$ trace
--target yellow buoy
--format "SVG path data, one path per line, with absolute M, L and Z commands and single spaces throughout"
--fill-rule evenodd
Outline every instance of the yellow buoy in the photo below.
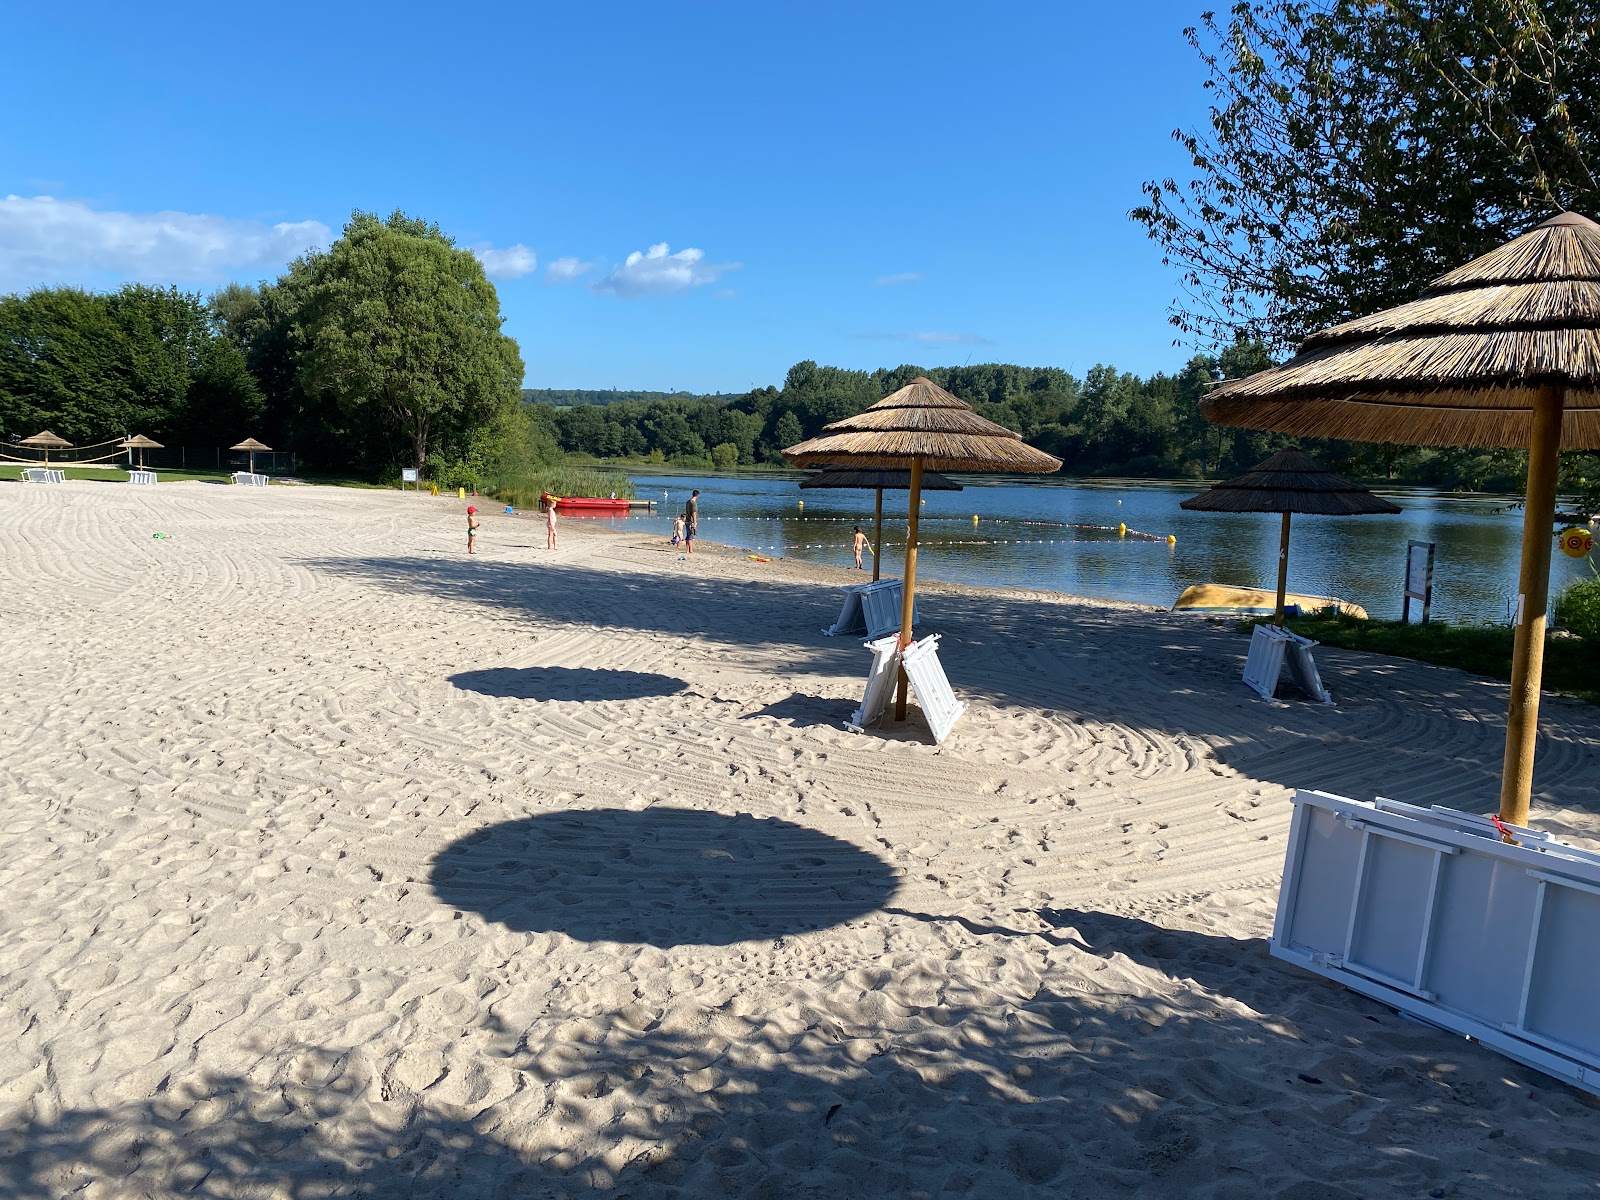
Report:
M 1127 527 L 1125 523 L 1119 523 L 1118 529 L 1119 537 L 1126 537 Z
M 1175 545 L 1176 539 L 1174 535 L 1168 535 L 1166 539 L 1168 545 L 1171 546 Z
M 979 524 L 979 519 L 978 515 L 974 514 L 972 520 L 975 527 Z
M 804 508 L 804 502 L 802 498 L 798 503 L 799 508 L 802 512 Z

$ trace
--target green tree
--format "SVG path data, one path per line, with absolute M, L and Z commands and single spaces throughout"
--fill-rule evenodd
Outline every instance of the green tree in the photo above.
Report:
M 776 449 L 782 450 L 803 440 L 804 434 L 799 420 L 792 411 L 785 410 L 777 420 L 773 432 L 773 439 Z
M 725 472 L 732 471 L 739 465 L 739 446 L 729 442 L 723 442 L 712 447 L 710 453 L 714 468 L 719 471 Z
M 1563 209 L 1600 206 L 1600 70 L 1593 0 L 1268 0 L 1234 4 L 1225 20 L 1208 13 L 1187 35 L 1200 54 L 1213 100 L 1208 127 L 1174 134 L 1194 164 L 1191 179 L 1147 182 L 1145 203 L 1131 213 L 1181 273 L 1183 290 L 1170 315 L 1176 326 L 1220 346 L 1244 339 L 1280 352 L 1322 326 L 1411 299 L 1427 281 Z
M 515 342 L 503 334 L 498 296 L 476 257 L 458 247 L 435 226 L 397 212 L 385 220 L 358 211 L 329 251 L 309 258 L 310 283 L 292 325 L 300 391 L 336 405 L 363 437 L 362 456 L 366 468 L 379 471 L 398 458 L 420 468 L 428 463 L 474 463 L 492 454 L 521 395 L 522 362 Z

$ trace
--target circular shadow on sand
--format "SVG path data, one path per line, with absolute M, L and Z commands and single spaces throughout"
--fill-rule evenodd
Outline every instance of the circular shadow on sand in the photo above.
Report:
M 494 668 L 461 672 L 450 677 L 450 682 L 458 688 L 497 697 L 532 700 L 602 701 L 639 699 L 677 694 L 687 686 L 684 680 L 660 674 L 621 670 L 556 667 L 533 667 L 529 668 Z
M 897 883 L 887 862 L 854 844 L 786 821 L 672 808 L 654 808 L 638 812 L 612 809 L 561 812 L 496 824 L 449 845 L 434 858 L 429 881 L 442 903 L 476 913 L 518 932 L 560 932 L 580 940 L 676 945 L 723 945 L 833 927 L 879 909 L 895 894 Z

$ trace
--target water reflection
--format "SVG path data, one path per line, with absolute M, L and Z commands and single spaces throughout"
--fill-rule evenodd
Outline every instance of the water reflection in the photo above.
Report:
M 1188 585 L 1209 581 L 1266 587 L 1275 585 L 1279 519 L 1276 515 L 1189 513 L 1178 502 L 1199 490 L 1192 485 L 1097 483 L 1051 479 L 962 478 L 966 492 L 930 493 L 922 509 L 919 572 L 923 577 L 981 585 L 1024 587 L 1169 606 Z M 1401 515 L 1346 518 L 1298 517 L 1294 520 L 1289 583 L 1293 591 L 1340 596 L 1383 618 L 1399 616 L 1407 540 L 1436 542 L 1434 614 L 1454 621 L 1504 621 L 1516 590 L 1522 513 L 1506 499 L 1443 494 L 1424 489 L 1395 489 L 1384 493 L 1405 509 Z M 656 513 L 605 521 L 670 536 L 673 516 L 693 487 L 701 489 L 700 530 L 703 538 L 756 551 L 848 566 L 851 524 L 871 528 L 874 496 L 870 492 L 798 490 L 799 472 L 728 477 L 633 475 L 639 496 L 659 501 Z M 885 574 L 898 573 L 905 531 L 905 493 L 885 493 Z M 1589 572 L 1586 562 L 1554 556 L 1552 592 Z M 1118 523 L 1154 538 L 1117 537 Z

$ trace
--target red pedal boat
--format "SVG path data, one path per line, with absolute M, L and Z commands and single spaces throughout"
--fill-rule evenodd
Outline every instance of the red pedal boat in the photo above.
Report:
M 607 515 L 628 513 L 631 502 L 624 498 L 588 497 L 557 497 L 545 492 L 541 498 L 543 503 L 547 505 L 553 502 L 559 512 L 602 514 Z

